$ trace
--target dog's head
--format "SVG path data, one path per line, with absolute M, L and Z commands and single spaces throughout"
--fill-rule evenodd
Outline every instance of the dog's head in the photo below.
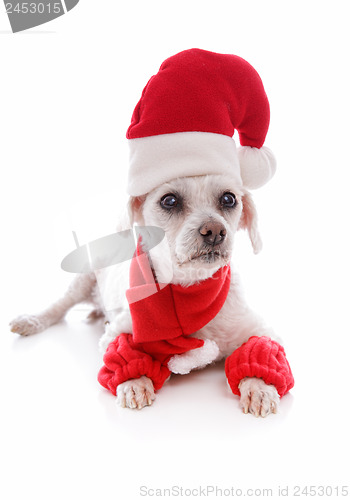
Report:
M 178 283 L 189 284 L 211 276 L 221 267 L 229 263 L 231 259 L 235 232 L 240 228 L 247 229 L 255 252 L 260 252 L 261 242 L 257 227 L 257 216 L 255 206 L 249 193 L 241 188 L 237 188 L 229 177 L 222 175 L 207 175 L 203 176 L 177 178 L 158 187 L 146 195 L 139 197 L 130 197 L 129 210 L 132 221 L 145 226 L 158 226 L 165 231 L 172 268 L 172 283 Z M 159 262 L 163 260 L 161 266 L 165 267 L 164 258 L 164 251 L 160 249 L 156 263 L 152 260 L 158 275 L 163 273 L 159 267 Z

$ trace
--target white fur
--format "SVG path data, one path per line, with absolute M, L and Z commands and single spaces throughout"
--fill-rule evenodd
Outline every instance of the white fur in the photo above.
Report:
M 146 196 L 130 198 L 129 209 L 132 221 L 141 225 L 158 226 L 165 231 L 166 239 L 150 252 L 155 275 L 172 283 L 187 286 L 212 276 L 219 268 L 231 262 L 235 232 L 239 229 L 247 229 L 255 253 L 261 249 L 261 242 L 257 227 L 257 214 L 250 194 L 234 181 L 231 176 L 219 175 L 209 175 L 196 177 L 179 178 L 158 187 Z M 64 297 L 37 316 L 21 316 L 11 322 L 12 331 L 24 335 L 38 332 L 59 321 L 71 306 L 82 301 L 91 301 L 99 311 L 104 305 L 103 297 L 109 298 L 107 315 L 108 323 L 99 345 L 103 351 L 119 333 L 132 333 L 130 312 L 123 298 L 118 303 L 118 297 L 123 297 L 127 286 L 127 273 L 113 272 L 108 268 L 95 274 L 77 276 Z M 204 347 L 171 358 L 169 368 L 176 373 L 187 373 L 191 370 L 228 356 L 252 336 L 272 335 L 262 322 L 249 308 L 245 302 L 238 275 L 232 265 L 232 277 L 227 300 L 217 315 L 204 327 L 192 335 L 205 340 Z M 241 404 L 244 410 L 263 416 L 277 409 L 278 399 L 276 390 L 259 379 L 245 379 L 241 384 Z M 146 376 L 120 384 L 117 389 L 118 401 L 123 407 L 138 408 L 151 404 L 154 398 L 153 384 Z M 206 221 L 216 221 L 223 225 L 226 231 L 226 237 L 214 254 L 204 244 L 198 228 Z M 183 201 L 181 211 L 171 214 L 159 205 L 161 197 L 168 193 L 177 193 Z M 236 194 L 236 207 L 231 210 L 222 210 L 219 200 L 224 191 Z
M 76 304 L 85 301 L 95 304 L 95 287 L 96 283 L 94 275 L 90 274 L 82 274 L 76 276 L 72 282 L 66 293 L 63 297 L 46 309 L 35 315 L 22 315 L 16 318 L 10 323 L 11 331 L 24 336 L 29 335 L 43 331 L 52 325 L 60 321 L 65 315 L 68 310 Z M 100 308 L 100 303 L 97 301 L 97 307 Z
M 118 335 L 122 333 L 132 333 L 132 325 L 131 316 L 129 310 L 124 310 L 117 314 L 116 314 L 112 322 L 106 324 L 105 332 L 100 339 L 99 344 L 99 348 L 102 353 L 104 353 L 109 345 L 116 337 Z

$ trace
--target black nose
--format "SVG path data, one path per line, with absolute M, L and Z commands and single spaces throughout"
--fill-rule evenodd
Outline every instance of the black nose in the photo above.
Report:
M 220 244 L 223 242 L 226 236 L 226 230 L 224 226 L 220 222 L 210 221 L 204 224 L 200 227 L 199 232 L 202 236 L 205 242 L 206 243 L 213 246 Z

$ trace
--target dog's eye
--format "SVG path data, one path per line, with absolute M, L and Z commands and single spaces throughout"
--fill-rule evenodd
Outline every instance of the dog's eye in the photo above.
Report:
M 170 193 L 165 195 L 161 198 L 160 203 L 161 206 L 166 209 L 170 209 L 175 208 L 178 204 L 178 199 L 174 194 Z
M 229 192 L 227 192 L 223 194 L 220 199 L 220 203 L 223 208 L 231 208 L 235 206 L 236 202 L 236 198 L 234 194 Z

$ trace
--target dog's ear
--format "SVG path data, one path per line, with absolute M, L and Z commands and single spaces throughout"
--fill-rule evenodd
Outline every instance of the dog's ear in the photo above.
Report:
M 127 207 L 129 219 L 131 226 L 135 223 L 142 225 L 144 224 L 142 213 L 142 207 L 143 203 L 145 200 L 145 196 L 136 197 L 130 196 L 129 200 L 128 201 Z
M 242 202 L 243 206 L 242 213 L 239 225 L 239 229 L 247 229 L 250 238 L 254 253 L 256 254 L 259 253 L 262 248 L 262 241 L 258 229 L 258 220 L 256 208 L 252 198 L 250 194 L 246 191 L 242 197 Z

